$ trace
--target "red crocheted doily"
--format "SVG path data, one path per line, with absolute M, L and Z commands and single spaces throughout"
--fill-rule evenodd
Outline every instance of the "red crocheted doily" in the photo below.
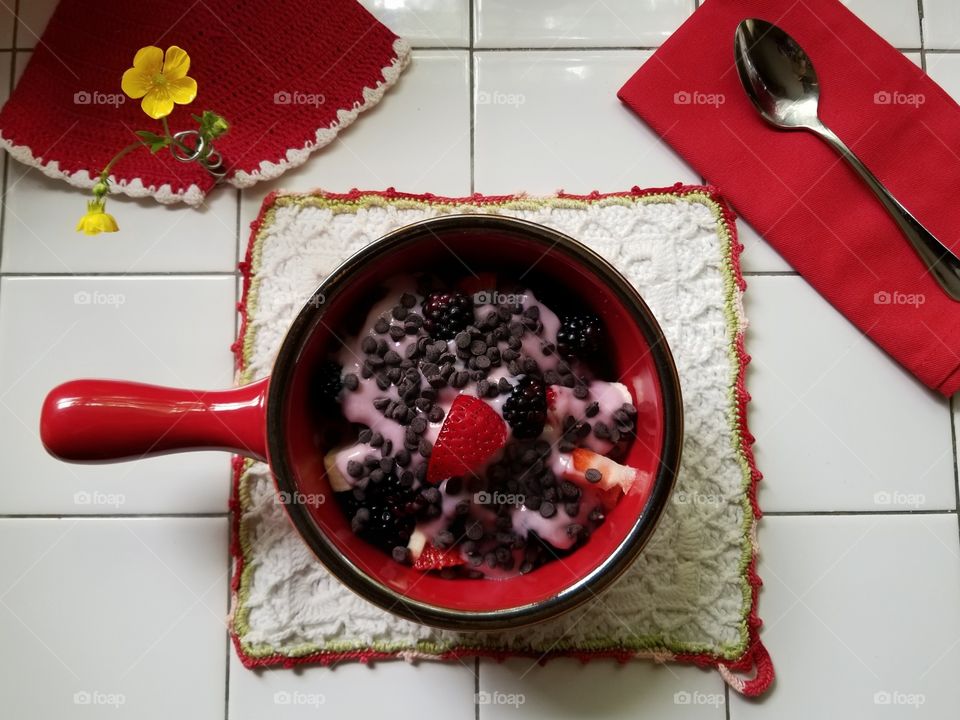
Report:
M 362 111 L 375 104 L 399 74 L 409 58 L 409 47 L 354 0 L 250 2 L 246 0 L 208 0 L 193 4 L 167 0 L 140 3 L 117 0 L 61 0 L 15 90 L 0 114 L 0 142 L 15 158 L 75 185 L 87 188 L 116 151 L 136 139 L 134 129 L 159 130 L 159 123 L 143 114 L 139 101 L 124 97 L 119 83 L 139 47 L 179 45 L 191 55 L 190 76 L 198 81 L 198 96 L 190 106 L 178 106 L 168 118 L 172 132 L 197 127 L 190 115 L 208 109 L 222 114 L 231 124 L 231 131 L 216 142 L 228 170 L 227 181 L 240 188 L 276 176 L 304 162 L 310 153 L 328 143 Z M 133 196 L 152 196 L 162 202 L 184 201 L 197 205 L 215 180 L 196 163 L 180 164 L 163 151 L 152 157 L 145 149 L 128 155 L 113 169 L 114 189 Z

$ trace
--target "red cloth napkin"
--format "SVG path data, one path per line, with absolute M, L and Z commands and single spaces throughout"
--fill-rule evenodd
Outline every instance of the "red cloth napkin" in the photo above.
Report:
M 902 234 L 864 184 L 829 147 L 810 133 L 777 131 L 763 121 L 743 92 L 734 63 L 734 29 L 743 18 L 760 18 L 781 26 L 810 54 L 821 81 L 821 117 L 855 152 L 921 222 L 955 252 L 960 250 L 960 205 L 955 196 L 960 183 L 960 107 L 918 68 L 835 0 L 807 0 L 795 3 L 773 3 L 763 0 L 708 0 L 621 89 L 617 95 L 709 180 L 808 282 L 852 322 L 925 384 L 949 396 L 960 388 L 960 304 L 950 299 L 930 276 Z M 841 351 L 837 348 L 822 348 L 825 353 Z
M 197 128 L 190 116 L 207 109 L 221 113 L 231 124 L 231 130 L 215 142 L 228 172 L 226 181 L 241 188 L 275 176 L 306 161 L 310 153 L 333 140 L 338 131 L 353 122 L 360 111 L 372 107 L 395 81 L 409 56 L 409 47 L 354 0 L 329 0 L 317 3 L 287 0 L 253 3 L 217 0 L 189 3 L 182 0 L 153 0 L 147 3 L 124 0 L 60 0 L 16 88 L 0 114 L 0 145 L 18 160 L 78 186 L 88 187 L 115 152 L 135 140 L 134 130 L 160 131 L 160 124 L 143 113 L 139 103 L 121 92 L 121 78 L 140 46 L 179 46 L 191 55 L 189 75 L 198 82 L 198 97 L 189 106 L 177 106 L 168 119 L 172 131 Z M 121 160 L 114 168 L 115 189 L 134 196 L 152 196 L 162 202 L 184 201 L 197 205 L 214 185 L 214 178 L 196 163 L 182 164 L 163 151 L 153 155 L 140 149 Z

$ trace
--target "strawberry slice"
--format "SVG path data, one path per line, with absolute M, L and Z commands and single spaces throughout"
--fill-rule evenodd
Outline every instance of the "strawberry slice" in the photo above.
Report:
M 427 482 L 436 484 L 450 477 L 468 475 L 482 466 L 505 445 L 507 434 L 506 425 L 497 412 L 481 399 L 467 395 L 459 395 L 451 406 L 432 450 L 427 473 Z
M 432 544 L 428 543 L 424 547 L 422 551 L 415 561 L 413 567 L 418 570 L 437 570 L 448 567 L 460 566 L 466 564 L 466 562 L 458 550 L 454 549 L 442 550 L 436 547 Z

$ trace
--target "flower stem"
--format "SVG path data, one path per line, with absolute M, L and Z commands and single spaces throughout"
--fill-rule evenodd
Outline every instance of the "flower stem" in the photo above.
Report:
M 101 181 L 106 181 L 110 172 L 117 162 L 132 151 L 141 147 L 146 147 L 145 143 L 140 140 L 121 149 L 108 163 L 101 172 L 99 177 Z

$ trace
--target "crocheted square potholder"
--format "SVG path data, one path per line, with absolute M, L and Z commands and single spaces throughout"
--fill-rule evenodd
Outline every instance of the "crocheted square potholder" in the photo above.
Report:
M 245 262 L 240 336 L 235 346 L 240 383 L 266 376 L 299 304 L 341 260 L 389 231 L 412 222 L 448 213 L 485 213 L 511 216 L 548 226 L 584 242 L 612 262 L 637 287 L 660 322 L 674 354 L 684 394 L 685 435 L 681 467 L 675 492 L 652 539 L 632 567 L 594 602 L 518 633 L 459 633 L 434 629 L 398 618 L 370 604 L 344 587 L 316 560 L 285 517 L 266 464 L 238 459 L 235 464 L 232 631 L 238 654 L 247 667 L 356 660 L 528 656 L 544 659 L 555 656 L 641 658 L 715 666 L 733 688 L 747 695 L 761 694 L 773 680 L 772 664 L 758 637 L 755 523 L 760 514 L 754 490 L 760 477 L 753 460 L 746 410 L 743 289 L 733 215 L 710 187 L 679 187 L 608 194 L 447 198 L 389 191 L 269 195 L 253 228 Z

